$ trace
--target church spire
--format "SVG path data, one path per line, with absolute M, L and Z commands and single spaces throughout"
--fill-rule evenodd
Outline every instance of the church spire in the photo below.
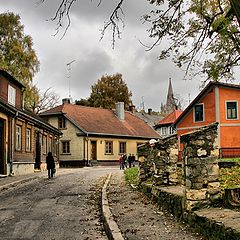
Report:
M 171 82 L 171 78 L 169 78 L 169 84 L 167 97 L 166 106 L 166 114 L 168 114 L 175 110 L 176 109 L 176 105 L 173 93 L 172 83 Z

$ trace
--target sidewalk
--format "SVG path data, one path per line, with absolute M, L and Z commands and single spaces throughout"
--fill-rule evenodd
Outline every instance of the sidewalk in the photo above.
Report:
M 240 212 L 229 209 L 219 208 L 207 208 L 196 211 L 189 215 L 190 223 L 193 228 L 186 224 L 176 220 L 174 216 L 167 211 L 161 210 L 158 204 L 153 204 L 145 194 L 133 189 L 125 183 L 123 171 L 119 171 L 118 173 L 113 174 L 110 180 L 107 195 L 109 204 L 114 220 L 116 221 L 124 239 L 138 240 L 141 239 L 157 240 L 162 239 L 176 240 L 185 239 L 198 240 L 203 239 L 226 240 L 240 240 Z M 174 196 L 177 192 L 171 192 L 169 188 L 164 192 L 168 196 Z M 172 201 L 168 206 L 170 209 L 177 206 L 174 206 L 177 202 Z M 196 230 L 204 234 L 204 236 L 197 233 Z
M 23 183 L 39 178 L 46 178 L 48 177 L 47 173 L 47 169 L 46 171 L 36 171 L 36 172 L 24 175 L 12 176 L 6 176 L 0 175 L 0 191 L 2 191 L 7 189 L 11 187 L 17 186 L 19 184 Z M 56 174 L 56 175 L 60 175 L 69 172 L 67 171 L 72 171 L 72 169 L 64 169 L 58 168 Z
M 168 240 L 201 240 L 205 239 L 189 227 L 179 222 L 171 215 L 159 209 L 157 205 L 152 204 L 150 200 L 142 193 L 133 189 L 125 183 L 123 170 L 118 172 L 113 174 L 112 173 L 107 190 L 107 194 L 108 202 L 113 218 L 117 224 L 122 234 L 122 239 L 140 240 L 140 239 L 147 240 L 157 240 L 161 239 Z M 121 239 L 121 238 L 112 238 L 115 239 Z

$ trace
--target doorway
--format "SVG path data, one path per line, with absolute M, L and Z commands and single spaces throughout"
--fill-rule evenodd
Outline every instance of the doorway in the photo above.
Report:
M 35 145 L 36 143 L 35 147 L 36 151 L 35 162 L 35 169 L 40 169 L 41 167 L 41 147 L 40 138 L 40 134 L 38 131 L 36 134 L 36 140 Z
M 4 133 L 4 120 L 1 120 L 0 118 L 0 174 L 5 174 L 5 162 L 4 155 L 5 149 L 4 144 L 5 140 Z
M 90 154 L 90 160 L 92 161 L 96 161 L 97 159 L 97 142 L 95 141 L 91 141 L 91 154 L 90 152 L 91 156 Z

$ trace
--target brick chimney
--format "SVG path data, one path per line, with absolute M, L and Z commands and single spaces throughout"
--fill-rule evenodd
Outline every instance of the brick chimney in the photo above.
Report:
M 63 99 L 62 100 L 62 104 L 70 104 L 71 103 L 71 99 L 69 98 L 65 98 Z
M 136 112 L 135 105 L 131 105 L 130 107 L 129 105 L 129 111 L 133 113 Z
M 151 115 L 152 113 L 152 109 L 150 107 L 148 110 L 148 114 Z

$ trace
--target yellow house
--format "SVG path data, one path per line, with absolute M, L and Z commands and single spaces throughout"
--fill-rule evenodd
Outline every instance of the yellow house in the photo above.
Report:
M 120 102 L 116 104 L 116 110 L 89 107 L 71 104 L 67 101 L 63 102 L 63 104 L 45 112 L 40 115 L 52 125 L 62 131 L 63 135 L 59 142 L 60 146 L 60 153 L 59 158 L 60 162 L 60 166 L 84 166 L 94 162 L 103 165 L 109 165 L 118 163 L 118 160 L 121 154 L 137 154 L 137 146 L 146 142 L 153 138 L 156 139 L 160 138 L 159 134 L 142 120 L 134 115 L 130 112 L 124 110 L 124 104 Z

